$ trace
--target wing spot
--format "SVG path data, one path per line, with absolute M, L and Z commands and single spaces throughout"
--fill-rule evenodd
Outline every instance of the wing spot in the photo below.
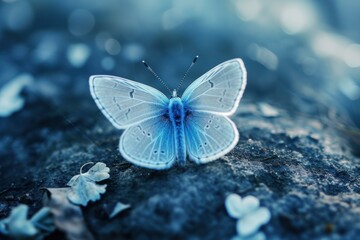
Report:
M 129 94 L 131 98 L 135 98 L 134 97 L 133 95 L 135 90 L 133 88 L 132 90 Z
M 126 118 L 128 119 L 129 118 L 128 115 L 130 113 L 131 109 L 129 108 L 125 114 Z
M 147 136 L 150 137 L 152 135 L 149 133 L 147 133 Z
M 121 112 L 122 109 L 120 105 L 121 104 L 116 104 L 116 105 Z
M 143 133 L 144 136 L 146 133 L 146 131 L 144 129 L 142 133 Z
M 221 126 L 217 125 L 216 124 L 215 129 L 219 129 L 220 127 Z
M 211 128 L 210 127 L 208 124 L 204 127 L 207 129 Z
M 138 137 L 135 139 L 139 142 L 140 142 L 140 138 Z
M 161 150 L 161 154 L 164 154 L 166 152 L 163 150 Z
M 157 154 L 158 151 L 156 150 L 154 150 L 154 154 Z
M 211 124 L 212 122 L 211 118 L 210 120 L 209 118 L 208 123 Z
M 209 83 L 211 88 L 215 87 L 214 86 L 214 83 L 209 80 L 208 81 Z

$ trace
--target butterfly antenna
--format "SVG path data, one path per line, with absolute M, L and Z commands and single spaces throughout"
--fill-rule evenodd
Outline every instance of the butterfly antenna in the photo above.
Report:
M 145 61 L 146 60 L 142 60 L 142 62 L 147 69 L 163 84 L 170 93 L 171 95 L 172 93 L 172 92 L 168 86 L 166 84 L 154 71 Z
M 176 89 L 177 92 L 180 88 L 183 82 L 190 70 L 192 68 L 199 57 L 197 54 L 193 60 L 191 64 L 185 73 L 183 77 L 179 83 Z

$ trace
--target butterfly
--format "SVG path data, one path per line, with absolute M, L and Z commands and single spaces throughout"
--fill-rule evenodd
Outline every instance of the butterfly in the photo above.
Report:
M 122 156 L 128 161 L 139 166 L 157 170 L 168 169 L 177 162 L 184 166 L 187 157 L 196 163 L 206 163 L 219 158 L 232 150 L 236 145 L 239 139 L 239 135 L 236 125 L 229 118 L 236 110 L 245 90 L 247 79 L 247 74 L 243 62 L 239 57 L 219 64 L 197 79 L 185 90 L 180 98 L 176 89 L 169 98 L 157 89 L 134 81 L 119 77 L 104 75 L 94 75 L 90 77 L 89 82 L 91 94 L 100 110 L 115 128 L 125 129 L 120 138 L 119 149 Z M 157 78 L 161 80 L 145 62 L 144 63 Z

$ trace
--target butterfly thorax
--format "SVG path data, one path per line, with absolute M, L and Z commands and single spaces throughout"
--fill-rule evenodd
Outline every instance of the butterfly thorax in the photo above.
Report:
M 170 99 L 169 106 L 169 116 L 173 126 L 174 132 L 177 159 L 178 161 L 181 165 L 185 164 L 186 154 L 185 136 L 184 133 L 184 122 L 185 114 L 184 107 L 182 101 L 179 97 L 174 97 Z

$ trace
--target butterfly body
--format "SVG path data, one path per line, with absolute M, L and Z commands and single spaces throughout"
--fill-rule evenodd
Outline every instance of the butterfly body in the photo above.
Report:
M 180 165 L 184 165 L 185 164 L 186 156 L 186 145 L 184 131 L 184 126 L 185 112 L 183 102 L 182 104 L 181 98 L 177 97 L 172 97 L 169 102 L 169 117 L 173 126 L 174 132 L 175 141 L 176 153 L 176 158 L 177 160 Z
M 120 138 L 119 151 L 125 159 L 139 166 L 158 170 L 170 168 L 176 162 L 184 166 L 187 157 L 196 163 L 206 163 L 217 159 L 231 151 L 236 145 L 239 139 L 239 135 L 236 125 L 228 117 L 236 111 L 246 86 L 246 71 L 241 59 L 237 58 L 225 62 L 215 67 L 193 82 L 179 98 L 175 89 L 170 99 L 158 90 L 143 84 L 119 77 L 102 75 L 91 76 L 89 80 L 91 94 L 100 110 L 117 129 L 125 129 Z

